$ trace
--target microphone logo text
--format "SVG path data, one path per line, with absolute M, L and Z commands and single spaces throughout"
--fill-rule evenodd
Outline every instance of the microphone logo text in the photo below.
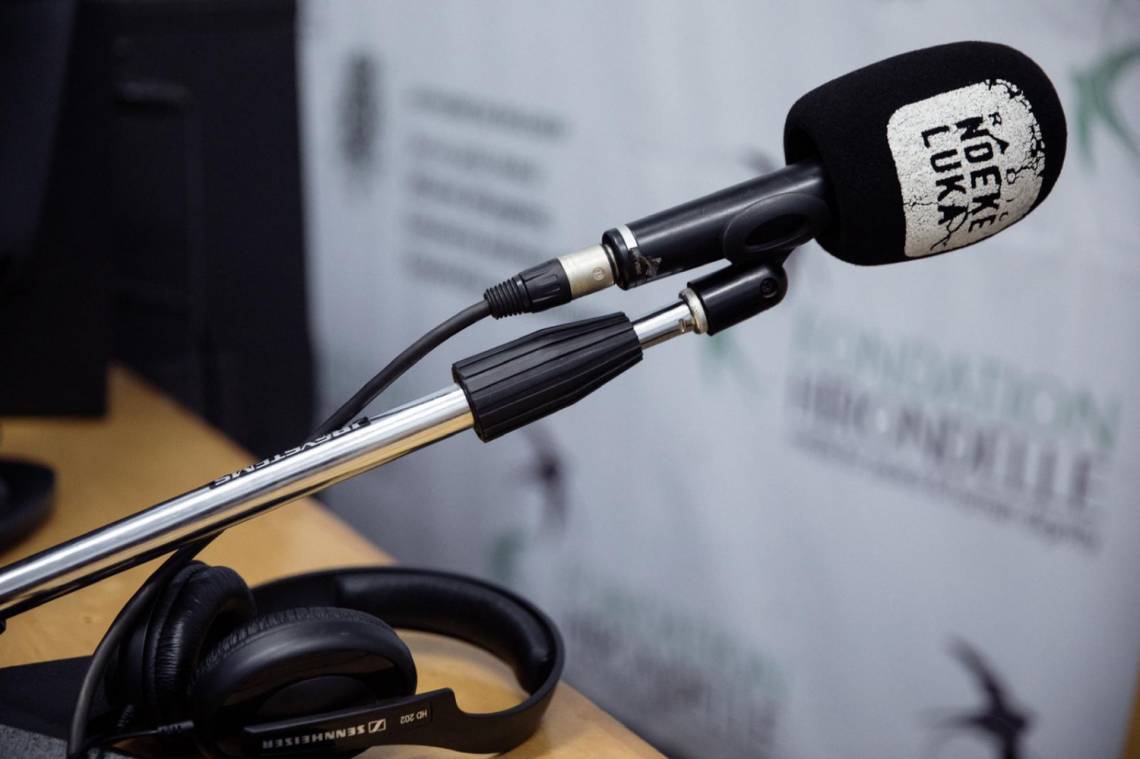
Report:
M 913 258 L 944 252 L 968 245 L 990 236 L 1024 216 L 1032 208 L 1040 193 L 1045 162 L 1044 147 L 1040 126 L 1024 93 L 1015 84 L 995 78 L 900 107 L 888 121 L 887 138 L 899 179 L 905 223 L 905 253 Z

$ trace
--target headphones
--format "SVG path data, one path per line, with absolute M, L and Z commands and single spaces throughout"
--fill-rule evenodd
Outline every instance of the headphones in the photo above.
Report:
M 191 561 L 158 594 L 148 616 L 127 635 L 110 662 L 105 683 L 108 701 L 149 724 L 177 727 L 157 734 L 191 733 L 199 750 L 222 757 L 350 756 L 375 745 L 400 744 L 436 746 L 472 753 L 504 752 L 519 745 L 537 730 L 564 667 L 564 647 L 554 623 L 530 602 L 492 583 L 440 571 L 391 567 L 321 571 L 274 581 L 251 590 L 234 570 Z M 508 663 L 529 698 L 514 707 L 494 713 L 474 714 L 461 711 L 450 688 L 416 694 L 417 673 L 412 654 L 392 627 L 435 633 L 472 643 Z

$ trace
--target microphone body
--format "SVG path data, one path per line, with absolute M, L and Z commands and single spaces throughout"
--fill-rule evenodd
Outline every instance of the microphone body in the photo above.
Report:
M 959 42 L 911 52 L 875 63 L 824 84 L 803 96 L 789 111 L 784 132 L 786 168 L 604 232 L 601 244 L 545 262 L 488 291 L 495 317 L 544 310 L 614 284 L 627 289 L 723 258 L 738 264 L 778 263 L 794 246 L 813 238 L 841 260 L 860 265 L 895 263 L 943 253 L 983 240 L 1022 218 L 1045 199 L 1056 182 L 1064 159 L 1067 135 L 1063 110 L 1050 80 L 1031 59 L 1007 46 L 982 42 Z
M 722 259 L 738 262 L 763 263 L 762 256 L 769 253 L 787 254 L 792 248 L 820 234 L 831 219 L 829 185 L 819 161 L 808 159 L 605 232 L 600 244 L 552 259 L 526 270 L 487 290 L 484 295 L 494 318 L 543 311 L 613 285 L 628 289 Z
M 808 159 L 759 177 L 604 232 L 602 243 L 612 257 L 615 283 L 625 290 L 724 258 L 733 261 L 791 248 L 822 232 L 831 218 L 828 183 L 822 165 L 816 159 Z

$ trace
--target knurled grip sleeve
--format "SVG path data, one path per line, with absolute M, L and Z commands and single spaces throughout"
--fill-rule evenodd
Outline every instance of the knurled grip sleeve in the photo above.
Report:
M 466 394 L 475 421 L 474 430 L 483 441 L 489 441 L 576 402 L 641 360 L 642 350 L 630 320 L 622 312 L 542 330 L 453 364 L 453 377 Z

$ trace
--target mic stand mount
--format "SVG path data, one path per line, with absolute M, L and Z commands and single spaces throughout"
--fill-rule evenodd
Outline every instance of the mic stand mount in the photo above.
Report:
M 622 312 L 541 330 L 453 364 L 454 385 L 372 418 L 365 417 L 341 429 L 218 478 L 198 488 L 0 569 L 0 631 L 8 618 L 189 543 L 205 538 L 271 509 L 381 465 L 471 427 L 486 442 L 570 405 L 641 360 L 644 350 L 685 333 L 714 334 L 778 304 L 788 288 L 779 257 L 760 262 L 739 262 L 689 283 L 677 302 L 632 323 Z

